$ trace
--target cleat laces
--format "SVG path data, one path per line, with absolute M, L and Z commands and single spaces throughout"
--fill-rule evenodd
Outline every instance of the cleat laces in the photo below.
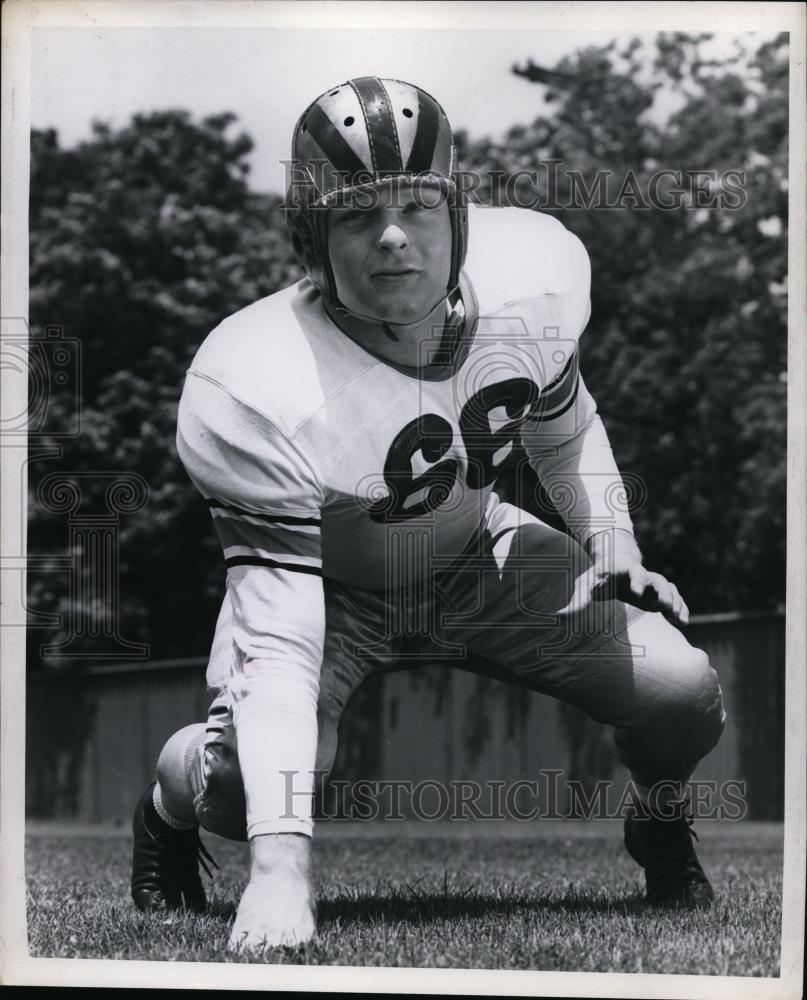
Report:
M 658 905 L 693 908 L 710 904 L 713 897 L 713 890 L 699 862 L 692 842 L 700 840 L 693 827 L 694 819 L 687 809 L 688 801 L 679 803 L 678 816 L 667 820 L 645 814 L 642 818 L 632 817 L 625 820 L 625 843 L 630 854 L 645 870 L 648 902 Z

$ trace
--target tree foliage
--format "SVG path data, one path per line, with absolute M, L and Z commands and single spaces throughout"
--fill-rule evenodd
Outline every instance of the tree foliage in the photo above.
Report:
M 584 373 L 605 419 L 620 466 L 645 480 L 648 499 L 633 515 L 649 566 L 673 577 L 696 611 L 773 606 L 784 598 L 787 149 L 787 49 L 785 36 L 720 65 L 702 57 L 704 36 L 658 35 L 653 52 L 640 42 L 587 49 L 563 59 L 551 71 L 517 70 L 543 89 L 548 109 L 497 141 L 459 136 L 462 165 L 483 175 L 480 201 L 505 202 L 524 190 L 521 180 L 510 190 L 503 182 L 551 160 L 561 161 L 555 207 L 548 207 L 587 245 L 593 268 L 593 315 L 583 348 Z M 39 440 L 61 446 L 61 457 L 31 461 L 29 549 L 36 556 L 75 556 L 64 519 L 42 503 L 39 486 L 54 471 L 81 477 L 82 512 L 104 511 L 108 474 L 137 472 L 148 484 L 148 500 L 136 514 L 120 516 L 121 635 L 150 644 L 153 656 L 202 655 L 208 646 L 225 575 L 206 509 L 181 468 L 174 445 L 176 410 L 185 369 L 201 341 L 222 317 L 300 277 L 286 238 L 280 200 L 249 191 L 247 157 L 252 144 L 230 113 L 195 121 L 182 110 L 137 115 L 121 130 L 95 122 L 90 140 L 64 149 L 53 130 L 32 132 L 31 217 L 31 328 L 57 324 L 82 345 L 81 434 L 71 439 Z M 592 190 L 599 171 L 609 171 L 612 195 L 631 170 L 641 195 L 660 169 L 744 171 L 745 201 L 741 208 L 642 208 L 626 194 L 620 208 L 570 208 L 570 170 Z M 66 574 L 48 571 L 30 574 L 29 601 L 32 612 L 84 613 L 77 605 L 99 599 L 69 588 Z M 69 422 L 73 399 L 55 389 L 47 423 L 55 431 Z M 32 628 L 31 662 L 59 629 Z M 663 101 L 678 103 L 665 122 L 657 109 Z M 94 649 L 88 634 L 78 648 Z
M 83 388 L 79 436 L 64 443 L 60 459 L 36 462 L 31 467 L 29 551 L 61 555 L 69 545 L 65 520 L 40 501 L 38 482 L 57 471 L 81 475 L 82 514 L 106 510 L 106 492 L 112 473 L 136 472 L 148 483 L 148 501 L 136 514 L 120 516 L 121 636 L 150 644 L 153 656 L 202 654 L 208 644 L 224 584 L 220 550 L 211 531 L 209 514 L 179 462 L 174 443 L 177 407 L 185 370 L 204 337 L 227 314 L 294 281 L 301 276 L 286 239 L 280 200 L 250 193 L 246 158 L 253 144 L 246 134 L 232 134 L 236 116 L 225 114 L 194 122 L 184 110 L 137 115 L 120 131 L 95 122 L 91 139 L 72 149 L 61 149 L 54 131 L 32 133 L 30 317 L 34 333 L 45 324 L 57 324 L 81 343 Z M 32 573 L 28 597 L 33 611 L 59 611 L 68 622 L 89 612 L 69 590 L 66 574 Z M 55 393 L 50 405 L 49 427 L 69 421 L 73 398 Z M 33 629 L 32 663 L 43 640 L 43 629 Z M 89 635 L 74 648 L 91 651 L 100 644 Z
M 784 602 L 786 461 L 788 55 L 786 34 L 728 62 L 716 63 L 701 55 L 708 36 L 661 34 L 651 54 L 637 39 L 621 49 L 614 44 L 585 50 L 560 61 L 551 73 L 530 65 L 516 71 L 542 86 L 551 112 L 510 130 L 501 142 L 462 140 L 463 165 L 485 177 L 478 200 L 526 204 L 530 193 L 584 241 L 593 263 L 592 319 L 582 342 L 583 372 L 602 413 L 621 469 L 642 478 L 648 495 L 633 515 L 647 564 L 675 580 L 695 611 L 774 607 Z M 714 172 L 713 192 L 720 197 L 720 182 L 731 169 L 744 173 L 745 201 L 729 196 L 722 207 L 700 207 L 692 171 Z M 666 210 L 653 205 L 652 178 L 664 169 L 683 176 L 681 207 Z M 593 198 L 590 208 L 581 208 L 576 170 Z M 597 198 L 597 177 L 607 175 L 607 198 Z M 670 186 L 661 183 L 657 202 L 670 203 Z M 538 185 L 514 180 L 532 169 Z M 679 105 L 664 121 L 658 107 Z M 558 182 L 550 189 L 549 161 Z

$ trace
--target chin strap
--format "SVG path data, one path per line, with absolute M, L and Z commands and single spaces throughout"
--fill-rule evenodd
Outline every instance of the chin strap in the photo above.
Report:
M 396 334 L 391 323 L 368 314 L 364 314 L 348 309 L 337 299 L 331 299 L 328 305 L 330 310 L 347 318 L 356 318 L 380 327 L 386 337 L 395 342 L 399 342 L 399 338 Z M 458 284 L 447 290 L 446 294 L 436 302 L 418 319 L 405 323 L 395 323 L 394 328 L 401 330 L 416 326 L 434 311 L 441 302 L 447 302 L 447 314 L 450 315 L 461 298 L 460 286 Z
M 450 291 L 444 300 L 446 310 L 442 325 L 441 342 L 431 359 L 428 366 L 443 366 L 450 364 L 456 352 L 466 326 L 467 315 L 465 302 L 460 288 L 456 287 Z M 325 311 L 340 330 L 351 335 L 339 322 L 339 317 L 354 317 L 370 323 L 392 342 L 399 343 L 400 339 L 389 322 L 361 315 L 345 308 L 341 303 L 325 304 Z M 404 329 L 416 325 L 412 323 L 394 325 Z
M 458 342 L 464 328 L 466 317 L 465 305 L 458 287 L 446 298 L 446 315 L 442 333 L 443 343 L 432 359 L 432 364 L 448 364 L 453 356 Z M 399 339 L 388 322 L 381 323 L 381 327 L 387 337 L 397 343 Z

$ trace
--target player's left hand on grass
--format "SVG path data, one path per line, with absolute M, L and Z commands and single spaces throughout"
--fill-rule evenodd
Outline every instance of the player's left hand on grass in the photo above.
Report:
M 634 537 L 629 532 L 619 529 L 613 532 L 605 532 L 592 536 L 587 546 L 594 564 L 577 579 L 570 602 L 557 613 L 564 616 L 580 613 L 594 600 L 619 600 L 646 611 L 660 612 L 673 623 L 686 624 L 689 619 L 689 611 L 676 586 L 660 574 L 649 571 L 642 565 L 642 556 Z

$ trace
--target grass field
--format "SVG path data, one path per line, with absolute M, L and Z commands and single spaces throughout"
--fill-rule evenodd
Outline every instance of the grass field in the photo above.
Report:
M 782 852 L 782 827 L 775 824 L 699 824 L 699 854 L 718 895 L 711 911 L 695 913 L 662 912 L 645 908 L 641 900 L 643 875 L 621 847 L 620 823 L 546 823 L 333 825 L 318 827 L 316 853 L 319 888 L 319 938 L 307 947 L 267 951 L 264 960 L 271 963 L 777 976 L 779 971 Z M 30 954 L 42 957 L 211 961 L 245 961 L 224 951 L 228 931 L 247 872 L 247 847 L 204 836 L 221 869 L 210 892 L 210 912 L 200 917 L 143 915 L 134 910 L 128 893 L 130 840 L 125 831 L 73 831 L 44 827 L 30 828 L 26 846 Z

